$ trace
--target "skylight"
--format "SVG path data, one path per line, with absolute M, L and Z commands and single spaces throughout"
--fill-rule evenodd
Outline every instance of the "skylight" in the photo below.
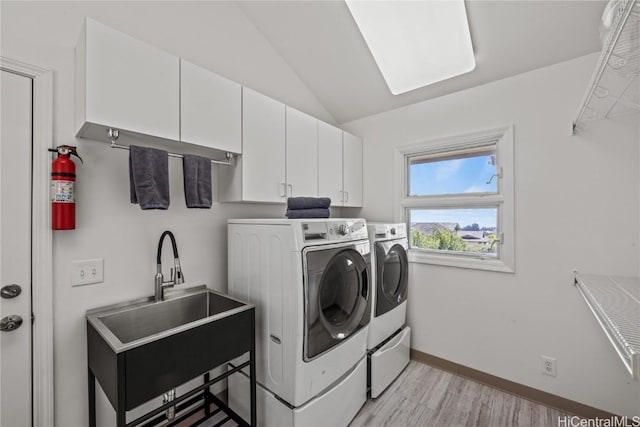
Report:
M 381 1 L 346 0 L 347 5 L 369 48 L 390 90 L 395 95 L 400 94 L 472 71 L 476 67 L 465 7 L 463 0 Z

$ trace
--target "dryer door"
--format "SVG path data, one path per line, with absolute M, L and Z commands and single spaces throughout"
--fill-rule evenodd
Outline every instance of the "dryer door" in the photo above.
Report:
M 306 262 L 305 283 L 305 326 L 304 357 L 305 361 L 311 360 L 332 347 L 338 344 L 369 323 L 370 317 L 369 251 L 367 243 L 330 249 L 309 251 L 305 255 Z
M 408 246 L 404 241 L 400 242 L 396 241 L 384 241 L 376 243 L 376 260 L 377 268 L 376 303 L 375 316 L 379 316 L 385 313 L 399 305 L 406 300 L 408 284 L 408 261 L 406 251 Z

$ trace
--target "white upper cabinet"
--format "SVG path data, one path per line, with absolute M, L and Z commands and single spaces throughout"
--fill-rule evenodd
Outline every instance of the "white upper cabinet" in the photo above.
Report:
M 289 197 L 318 197 L 318 123 L 317 119 L 290 107 L 286 107 L 286 180 Z
M 213 148 L 234 153 L 242 153 L 241 129 L 242 99 L 242 90 L 241 85 L 200 67 L 181 59 L 180 64 L 180 141 Z
M 218 167 L 218 197 L 220 201 L 284 203 L 287 197 L 331 197 L 333 206 L 362 206 L 362 140 L 337 128 L 275 100 L 95 21 L 87 17 L 75 54 L 76 81 L 75 108 L 76 133 L 78 137 L 108 141 L 107 129 L 111 128 L 145 137 L 147 142 L 157 139 L 183 142 L 237 154 L 231 165 Z
M 244 175 L 243 190 L 245 200 L 269 202 L 282 202 L 286 194 L 285 173 L 285 105 L 280 102 L 247 88 L 243 88 L 243 166 L 247 171 Z
M 223 167 L 218 169 L 220 201 L 240 201 L 281 203 L 286 200 L 285 161 L 285 105 L 280 102 L 245 87 L 242 91 L 243 95 L 242 118 L 242 134 L 243 154 L 229 167 Z
M 109 127 L 174 140 L 179 140 L 179 99 L 180 93 L 179 58 L 104 25 L 91 19 L 87 19 L 76 50 L 76 130 L 78 136 L 92 136 L 90 131 L 105 133 L 104 129 Z
M 335 126 L 319 121 L 318 159 L 319 197 L 331 197 L 333 206 L 356 207 L 361 207 L 363 203 L 363 180 L 362 139 L 356 136 L 343 131 Z
M 342 206 L 343 201 L 342 176 L 343 163 L 342 144 L 342 137 L 343 131 L 338 128 L 321 121 L 319 121 L 318 128 L 318 171 L 319 189 L 318 193 L 320 197 L 329 197 L 332 201 L 332 205 L 337 206 Z
M 343 206 L 350 207 L 361 207 L 363 203 L 363 152 L 362 139 L 346 132 L 343 132 L 343 181 L 344 201 Z

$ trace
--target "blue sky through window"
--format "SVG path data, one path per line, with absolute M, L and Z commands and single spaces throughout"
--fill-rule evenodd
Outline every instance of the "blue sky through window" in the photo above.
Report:
M 410 163 L 409 194 L 418 196 L 429 195 L 456 194 L 486 192 L 497 192 L 497 179 L 493 179 L 490 184 L 486 184 L 496 172 L 496 167 L 491 155 L 483 155 L 479 156 L 463 158 L 412 164 Z

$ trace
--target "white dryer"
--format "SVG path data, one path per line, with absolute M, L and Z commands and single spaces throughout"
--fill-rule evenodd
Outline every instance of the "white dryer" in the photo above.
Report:
M 347 425 L 366 401 L 366 347 L 372 297 L 370 248 L 365 220 L 359 219 L 263 219 L 228 220 L 228 237 L 229 293 L 256 304 L 256 363 L 258 424 L 285 426 L 334 426 Z M 237 374 L 229 377 L 229 405 L 248 420 L 247 377 Z
M 410 359 L 410 328 L 406 325 L 406 314 L 408 283 L 408 261 L 407 257 L 408 243 L 406 224 L 402 223 L 393 224 L 369 223 L 368 228 L 372 255 L 374 296 L 367 344 L 368 354 L 368 381 L 371 397 L 375 398 L 383 392 L 408 364 Z

